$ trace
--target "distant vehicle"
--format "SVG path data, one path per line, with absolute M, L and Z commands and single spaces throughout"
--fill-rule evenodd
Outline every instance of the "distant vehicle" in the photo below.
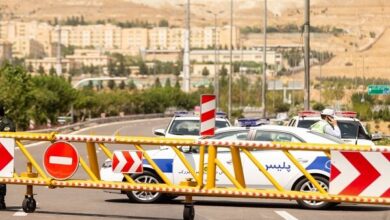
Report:
M 349 144 L 366 145 L 376 145 L 372 142 L 378 140 L 382 139 L 381 135 L 377 134 L 370 135 L 365 128 L 359 119 L 356 118 L 357 115 L 356 112 L 346 111 L 340 111 L 336 113 L 335 118 L 341 131 L 341 136 L 342 140 Z M 315 123 L 321 120 L 320 112 L 316 111 L 303 111 L 289 121 L 288 126 L 295 127 L 308 128 Z
M 67 124 L 72 122 L 72 117 L 70 116 L 60 116 L 57 118 L 57 122 L 61 125 Z
M 199 137 L 200 125 L 200 115 L 195 112 L 180 111 L 175 113 L 173 117 L 167 127 L 167 129 L 156 129 L 153 133 L 158 136 L 163 136 L 173 138 L 195 138 Z M 216 117 L 216 129 L 227 127 L 230 127 L 231 125 L 224 112 L 217 112 Z
M 217 130 L 216 135 L 209 139 L 232 140 L 272 141 L 324 143 L 334 144 L 343 142 L 338 139 L 325 134 L 321 134 L 302 128 L 294 128 L 285 126 L 265 125 L 258 127 L 228 127 Z M 277 181 L 286 189 L 300 191 L 313 191 L 315 188 L 303 175 L 287 157 L 281 150 L 253 150 L 252 153 L 254 157 L 258 159 Z M 161 149 L 147 151 L 148 153 L 157 163 L 164 173 L 175 185 L 187 179 L 192 177 L 174 151 L 170 148 L 159 148 Z M 329 181 L 330 163 L 329 159 L 321 152 L 297 151 L 290 151 L 313 176 L 325 190 L 328 190 Z M 242 161 L 245 179 L 247 187 L 265 189 L 274 187 L 250 160 L 242 153 Z M 137 192 L 126 192 L 129 199 L 138 202 L 148 203 L 163 199 L 168 199 L 174 197 L 156 192 Z M 162 183 L 162 181 L 150 165 L 144 162 L 144 173 L 132 176 L 140 182 L 155 183 Z M 112 172 L 111 161 L 107 160 L 103 165 L 100 172 L 103 180 L 110 181 L 124 181 L 123 175 Z M 232 158 L 230 151 L 225 148 L 218 148 L 218 158 L 225 167 L 231 172 L 233 172 Z M 182 150 L 187 159 L 198 172 L 199 169 L 199 152 L 197 148 Z M 331 206 L 334 203 L 299 200 L 298 203 L 301 207 L 313 209 L 319 209 Z M 222 187 L 232 187 L 230 180 L 221 172 L 217 172 L 216 181 L 217 186 Z

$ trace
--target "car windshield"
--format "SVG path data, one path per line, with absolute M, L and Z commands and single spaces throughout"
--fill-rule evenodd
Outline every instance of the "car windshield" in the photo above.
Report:
M 359 133 L 358 138 L 361 139 L 370 139 L 368 135 L 358 121 L 347 121 L 339 120 L 337 121 L 341 132 L 341 138 L 346 139 L 355 139 L 358 130 L 356 129 L 359 129 Z M 319 120 L 299 120 L 298 125 L 298 127 L 310 129 L 310 126 L 318 121 Z
M 198 120 L 174 120 L 168 132 L 171 134 L 176 135 L 186 135 L 199 136 L 200 125 L 200 121 Z M 222 128 L 231 126 L 230 125 L 227 121 L 223 121 L 217 120 L 216 123 L 216 129 Z

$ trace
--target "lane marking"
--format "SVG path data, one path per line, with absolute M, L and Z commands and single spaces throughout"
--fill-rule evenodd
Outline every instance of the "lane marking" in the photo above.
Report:
M 22 210 L 24 209 L 19 209 L 18 211 L 13 214 L 13 216 L 18 217 L 24 217 L 28 215 L 28 213 L 26 213 Z
M 276 211 L 274 212 L 283 218 L 283 219 L 288 220 L 298 220 L 298 219 L 294 217 L 294 216 L 290 214 L 286 211 Z
M 73 161 L 71 157 L 67 157 L 55 156 L 50 156 L 49 159 L 49 163 L 53 164 L 66 165 L 72 165 L 72 161 Z

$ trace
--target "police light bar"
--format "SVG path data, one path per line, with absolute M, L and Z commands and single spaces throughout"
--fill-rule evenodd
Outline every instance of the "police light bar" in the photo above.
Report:
M 335 115 L 340 117 L 344 117 L 355 118 L 357 117 L 357 113 L 352 111 L 338 111 L 334 113 L 336 114 Z
M 320 116 L 320 112 L 318 111 L 302 111 L 298 113 L 298 116 L 303 117 L 311 117 Z
M 218 111 L 220 112 L 216 112 L 216 117 L 221 118 L 226 118 L 227 116 L 228 115 L 224 112 Z
M 191 113 L 187 111 L 176 111 L 175 113 L 174 111 L 174 116 L 178 117 L 191 115 Z
M 259 118 L 241 118 L 237 120 L 239 121 L 238 122 L 239 126 L 244 127 L 252 127 L 261 125 L 260 120 Z

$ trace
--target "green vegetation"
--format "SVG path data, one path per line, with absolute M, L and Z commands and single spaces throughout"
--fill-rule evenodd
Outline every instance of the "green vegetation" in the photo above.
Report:
M 283 25 L 269 26 L 267 28 L 267 32 L 270 33 L 299 33 L 303 31 L 302 26 L 299 26 L 295 24 L 285 24 L 287 25 Z M 327 33 L 336 34 L 334 35 L 345 33 L 344 29 L 335 27 L 327 25 L 325 26 L 312 26 L 310 27 L 310 31 L 314 33 Z M 242 34 L 258 33 L 262 33 L 263 29 L 259 27 L 255 26 L 247 26 L 240 29 Z

